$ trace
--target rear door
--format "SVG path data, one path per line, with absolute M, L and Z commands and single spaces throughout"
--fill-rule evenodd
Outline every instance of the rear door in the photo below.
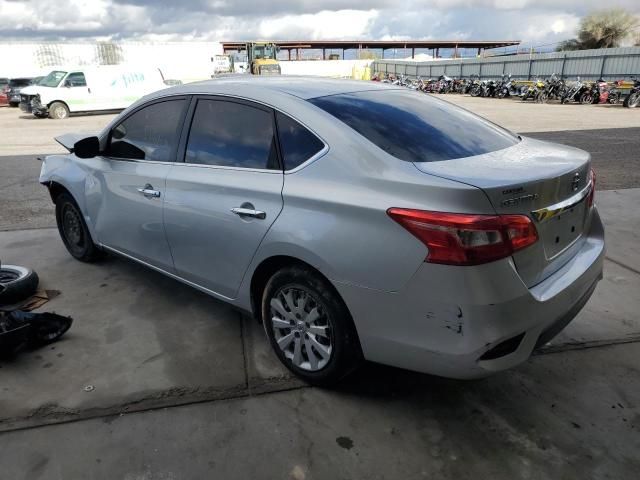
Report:
M 189 132 L 183 140 L 184 162 L 174 164 L 167 178 L 164 219 L 167 236 L 178 275 L 224 297 L 234 298 L 247 268 L 264 236 L 282 209 L 283 171 L 281 165 L 273 110 L 262 105 L 238 99 L 202 96 L 195 98 L 191 108 Z

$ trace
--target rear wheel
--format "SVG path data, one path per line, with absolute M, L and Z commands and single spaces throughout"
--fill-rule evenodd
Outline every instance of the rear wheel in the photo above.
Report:
M 85 262 L 93 262 L 101 258 L 103 253 L 93 242 L 80 210 L 73 198 L 67 193 L 62 193 L 56 199 L 56 219 L 59 232 L 65 246 L 71 255 L 78 260 Z
M 274 274 L 268 282 L 263 293 L 261 313 L 267 335 L 276 354 L 282 363 L 295 374 L 311 384 L 330 385 L 341 379 L 356 368 L 361 358 L 360 348 L 355 328 L 347 308 L 328 281 L 311 269 L 300 266 L 284 267 Z
M 49 118 L 54 119 L 63 119 L 68 118 L 70 113 L 68 107 L 64 103 L 60 102 L 53 102 L 49 107 Z
M 638 106 L 640 103 L 640 92 L 632 92 L 625 98 L 623 106 L 629 108 L 634 108 Z
M 585 105 L 592 104 L 593 102 L 593 96 L 590 92 L 586 92 L 581 95 L 579 100 L 580 104 Z

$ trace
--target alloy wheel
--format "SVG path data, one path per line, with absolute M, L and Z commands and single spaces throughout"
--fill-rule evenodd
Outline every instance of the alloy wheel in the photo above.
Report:
M 278 290 L 270 302 L 271 323 L 276 342 L 283 354 L 288 359 L 298 368 L 308 371 L 318 371 L 325 367 L 331 359 L 333 350 L 331 322 L 324 307 L 315 295 L 304 287 L 296 285 L 284 287 Z

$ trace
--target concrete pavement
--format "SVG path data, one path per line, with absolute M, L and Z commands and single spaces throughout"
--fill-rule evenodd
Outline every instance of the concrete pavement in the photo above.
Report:
M 40 274 L 42 288 L 60 290 L 62 294 L 51 301 L 42 309 L 74 317 L 74 326 L 61 342 L 20 356 L 14 361 L 0 363 L 3 378 L 0 401 L 0 431 L 31 426 L 207 400 L 225 399 L 299 386 L 273 355 L 260 326 L 250 319 L 244 319 L 227 305 L 179 283 L 131 262 L 113 257 L 95 265 L 86 265 L 72 259 L 61 244 L 56 229 L 5 232 L 0 241 L 0 250 L 5 258 L 18 264 L 29 264 Z M 640 275 L 607 261 L 605 278 L 584 311 L 552 344 L 555 351 L 578 345 L 640 341 L 640 321 L 635 314 L 640 308 L 640 298 L 633 293 L 640 291 Z

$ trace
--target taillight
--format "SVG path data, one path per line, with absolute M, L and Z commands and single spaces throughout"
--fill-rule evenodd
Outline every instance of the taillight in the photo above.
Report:
M 593 207 L 595 194 L 596 180 L 596 176 L 595 172 L 592 168 L 590 171 L 590 177 L 591 189 L 588 196 L 587 203 L 589 208 Z
M 448 213 L 396 208 L 390 208 L 387 212 L 389 216 L 422 242 L 428 249 L 427 262 L 456 265 L 476 265 L 493 261 L 510 256 L 515 252 L 535 243 L 538 238 L 535 226 L 528 216 L 522 215 L 483 215 Z

